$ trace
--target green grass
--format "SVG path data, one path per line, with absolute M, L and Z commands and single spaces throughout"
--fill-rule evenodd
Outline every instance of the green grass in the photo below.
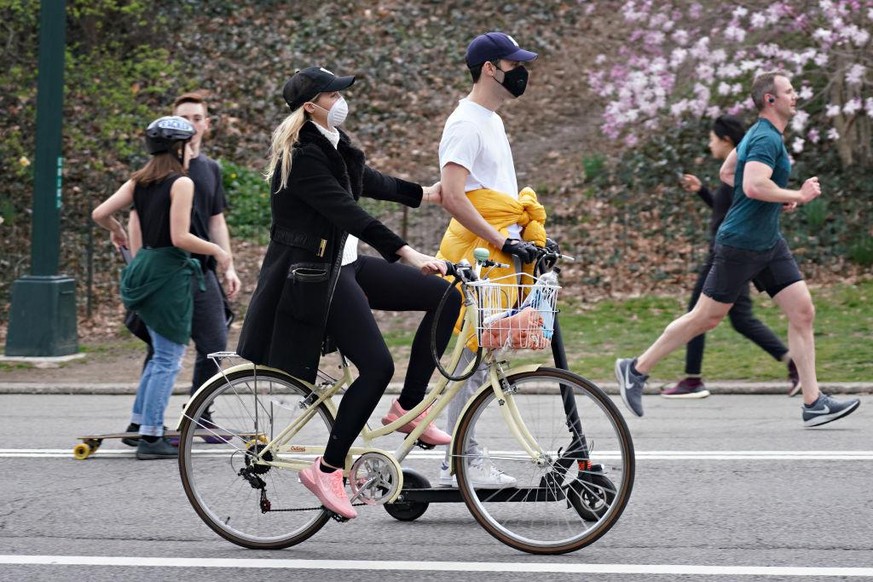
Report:
M 581 306 L 572 302 L 560 302 L 560 319 L 571 369 L 593 380 L 613 381 L 614 358 L 636 356 L 646 349 L 672 320 L 685 312 L 687 296 L 677 297 L 644 297 L 619 301 L 605 301 Z M 873 382 L 873 280 L 855 285 L 843 285 L 811 290 L 816 310 L 817 377 L 823 382 Z M 734 330 L 727 319 L 707 335 L 703 369 L 705 380 L 780 381 L 786 377 L 785 365 L 774 360 L 765 352 Z M 787 320 L 767 295 L 753 293 L 756 316 L 771 328 L 786 343 Z M 680 349 L 661 362 L 651 376 L 655 384 L 674 381 L 683 375 L 685 349 Z M 414 331 L 390 329 L 385 325 L 386 339 L 398 362 L 406 362 Z M 512 361 L 516 363 L 544 361 L 538 354 L 532 352 Z

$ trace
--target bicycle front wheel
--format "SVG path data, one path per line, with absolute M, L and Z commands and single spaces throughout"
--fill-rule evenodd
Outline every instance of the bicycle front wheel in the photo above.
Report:
M 500 541 L 519 550 L 536 554 L 559 554 L 574 551 L 593 543 L 615 524 L 627 504 L 633 486 L 635 466 L 633 444 L 626 423 L 611 399 L 593 383 L 573 373 L 551 368 L 542 368 L 508 376 L 500 398 L 491 390 L 482 391 L 471 403 L 459 422 L 453 448 L 453 464 L 462 497 L 478 523 Z
M 309 387 L 279 371 L 250 368 L 235 370 L 215 379 L 199 392 L 187 407 L 181 426 L 179 465 L 184 490 L 194 509 L 209 527 L 225 539 L 244 547 L 256 549 L 275 549 L 288 547 L 308 539 L 325 524 L 329 516 L 316 499 L 298 480 L 296 471 L 273 464 L 285 461 L 314 460 L 316 455 L 305 453 L 308 448 L 325 446 L 334 418 L 323 404 L 312 410 L 311 404 L 317 399 Z M 304 414 L 313 415 L 292 437 L 273 448 L 270 444 L 289 425 Z

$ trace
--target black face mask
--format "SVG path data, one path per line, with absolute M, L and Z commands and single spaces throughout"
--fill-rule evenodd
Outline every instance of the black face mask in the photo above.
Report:
M 527 85 L 529 74 L 527 69 L 524 66 L 520 65 L 519 66 L 509 71 L 504 71 L 504 79 L 500 84 L 505 88 L 516 98 L 520 97 L 525 91 Z

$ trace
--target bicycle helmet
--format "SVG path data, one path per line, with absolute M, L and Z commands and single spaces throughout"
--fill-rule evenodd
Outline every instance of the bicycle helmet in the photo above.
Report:
M 196 132 L 192 124 L 185 119 L 179 116 L 166 116 L 155 120 L 149 124 L 146 130 L 146 146 L 149 154 L 153 155 L 170 151 L 177 142 L 187 142 L 194 136 Z

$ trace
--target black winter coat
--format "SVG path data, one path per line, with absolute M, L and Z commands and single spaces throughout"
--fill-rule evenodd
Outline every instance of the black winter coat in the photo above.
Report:
M 314 383 L 332 295 L 340 272 L 343 249 L 348 232 L 368 243 L 389 261 L 397 261 L 396 251 L 407 243 L 357 205 L 357 200 L 362 196 L 399 202 L 411 207 L 419 207 L 422 199 L 422 186 L 378 173 L 366 165 L 363 152 L 352 145 L 347 135 L 341 131 L 338 147 L 334 147 L 310 121 L 302 128 L 293 152 L 291 171 L 286 187 L 278 191 L 280 170 L 275 173 L 271 189 L 271 240 L 264 259 L 257 284 L 242 327 L 237 353 L 252 362 L 281 369 L 302 380 Z

